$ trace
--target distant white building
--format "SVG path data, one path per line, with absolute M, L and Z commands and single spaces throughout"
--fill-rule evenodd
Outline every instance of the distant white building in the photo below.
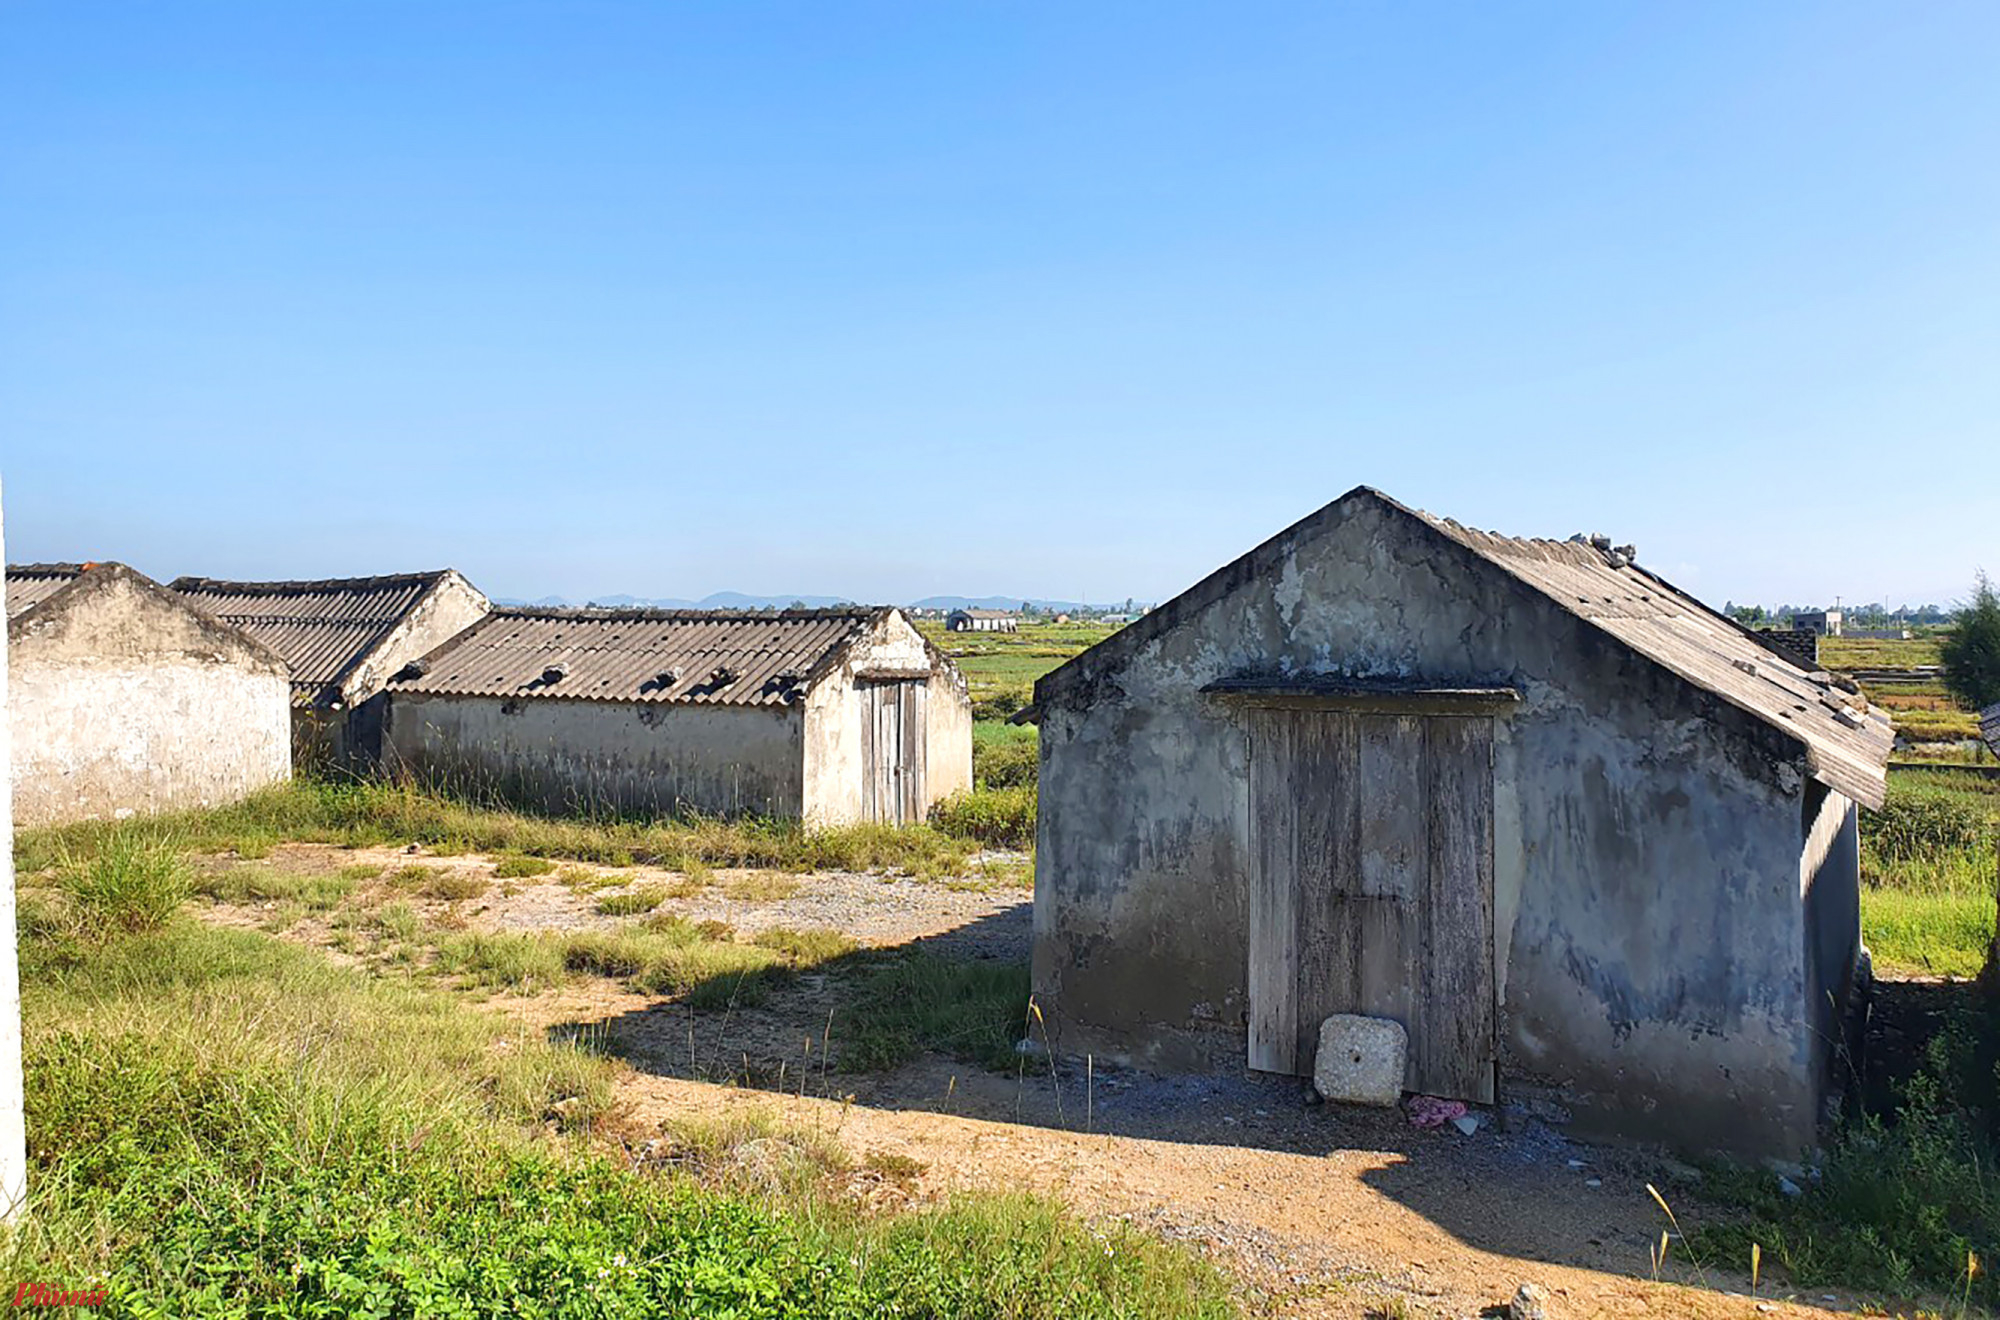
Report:
M 1793 628 L 1801 630 L 1809 630 L 1823 636 L 1843 636 L 1843 612 L 1837 608 L 1818 611 L 1799 612 L 1793 616 Z
M 953 611 L 947 618 L 946 625 L 949 632 L 1017 632 L 1019 625 L 1019 619 L 1014 613 L 1003 610 L 976 608 L 966 608 Z

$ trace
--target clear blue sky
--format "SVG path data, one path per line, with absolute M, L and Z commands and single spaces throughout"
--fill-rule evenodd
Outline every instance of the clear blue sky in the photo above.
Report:
M 1528 535 L 1604 529 L 1710 600 L 1951 599 L 2000 555 L 2000 7 L 1989 3 L 1464 4 L 567 3 L 109 4 L 0 4 L 0 460 L 10 558 L 120 558 L 156 575 L 319 576 L 455 564 L 496 595 L 818 593 L 893 600 L 940 592 L 1162 598 L 1358 482 L 1470 523 Z

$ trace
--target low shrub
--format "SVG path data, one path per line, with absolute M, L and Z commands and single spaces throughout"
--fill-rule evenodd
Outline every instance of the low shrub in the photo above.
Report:
M 548 874 L 556 869 L 556 864 L 548 859 L 519 853 L 504 854 L 495 865 L 493 876 L 503 879 L 536 877 Z
M 938 830 L 991 847 L 1026 848 L 1034 843 L 1037 806 L 1037 789 L 1029 786 L 1003 789 L 976 789 L 951 795 L 931 808 L 931 822 Z
M 650 912 L 658 908 L 667 898 L 665 890 L 655 885 L 641 885 L 599 894 L 595 909 L 601 914 L 615 916 L 629 916 Z

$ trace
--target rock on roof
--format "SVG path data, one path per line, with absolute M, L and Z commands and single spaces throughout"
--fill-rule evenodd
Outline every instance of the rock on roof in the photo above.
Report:
M 1037 703 L 1123 657 L 1203 606 L 1244 575 L 1263 572 L 1299 541 L 1336 528 L 1356 502 L 1369 501 L 1416 522 L 1532 589 L 1634 652 L 1804 744 L 1808 773 L 1838 791 L 1870 806 L 1880 806 L 1886 789 L 1886 762 L 1894 739 L 1889 720 L 1840 688 L 1827 671 L 1811 668 L 1632 561 L 1631 552 L 1584 540 L 1563 541 L 1513 538 L 1474 529 L 1413 509 L 1365 485 L 1349 492 L 1044 678 L 1036 686 Z
M 836 665 L 845 649 L 893 611 L 892 607 L 761 611 L 706 611 L 631 609 L 499 609 L 408 668 L 388 685 L 392 693 L 780 707 L 798 699 L 816 679 Z
M 198 607 L 242 629 L 280 654 L 291 668 L 294 705 L 308 705 L 338 691 L 341 682 L 452 569 L 361 578 L 262 582 L 227 581 L 186 575 L 173 581 L 169 588 Z

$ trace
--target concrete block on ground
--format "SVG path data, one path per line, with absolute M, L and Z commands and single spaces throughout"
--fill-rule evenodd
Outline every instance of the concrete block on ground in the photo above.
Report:
M 1314 1070 L 1314 1084 L 1319 1093 L 1330 1100 L 1393 1107 L 1401 1098 L 1408 1044 L 1405 1028 L 1394 1020 L 1341 1013 L 1326 1019 L 1320 1030 Z

